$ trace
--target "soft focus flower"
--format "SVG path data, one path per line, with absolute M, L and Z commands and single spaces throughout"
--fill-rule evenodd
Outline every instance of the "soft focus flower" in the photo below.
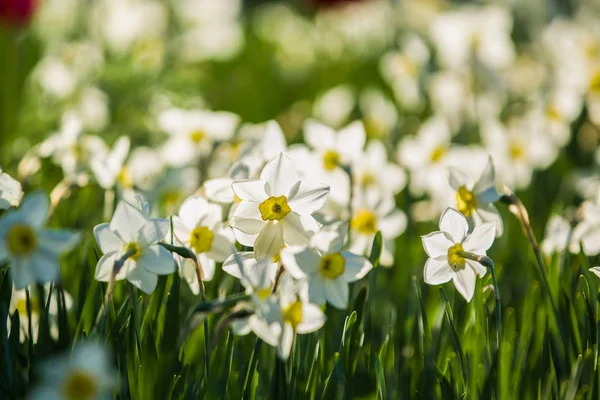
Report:
M 568 220 L 562 216 L 554 214 L 550 217 L 546 226 L 544 238 L 541 244 L 541 248 L 544 253 L 550 255 L 550 254 L 562 252 L 569 248 L 572 228 Z
M 106 190 L 113 189 L 118 182 L 121 187 L 130 189 L 134 185 L 128 171 L 124 168 L 124 164 L 130 149 L 130 141 L 128 137 L 124 136 L 119 138 L 115 143 L 113 148 L 104 158 L 97 157 L 92 160 L 91 164 L 91 168 L 100 186 Z
M 499 199 L 500 195 L 496 188 L 495 176 L 495 172 L 492 158 L 490 156 L 485 167 L 477 181 L 473 182 L 468 175 L 464 173 L 459 169 L 452 167 L 449 168 L 449 181 L 450 185 L 455 192 L 456 204 L 456 209 L 466 217 L 469 222 L 470 226 L 476 226 L 486 222 L 496 222 L 496 236 L 501 236 L 503 231 L 503 224 L 501 216 L 493 203 Z
M 18 206 L 21 201 L 23 194 L 22 188 L 20 183 L 14 179 L 0 168 L 0 210 L 5 209 L 12 207 Z
M 296 279 L 308 279 L 310 301 L 318 305 L 328 302 L 337 308 L 344 309 L 348 306 L 349 292 L 348 284 L 362 278 L 371 270 L 372 266 L 365 257 L 342 250 L 346 233 L 348 227 L 346 223 L 336 223 L 336 224 L 325 227 L 315 234 L 311 240 L 311 246 L 294 246 L 285 248 L 281 254 L 281 259 L 287 271 Z
M 169 219 L 149 218 L 135 207 L 124 201 L 120 201 L 110 223 L 105 223 L 98 225 L 94 228 L 94 235 L 100 249 L 104 254 L 97 264 L 95 275 L 96 279 L 102 282 L 110 282 L 113 271 L 114 263 L 123 257 L 126 253 L 131 253 L 115 277 L 115 281 L 125 279 L 141 290 L 149 294 L 153 292 L 157 284 L 157 275 L 166 275 L 175 271 L 175 261 L 169 252 L 157 243 L 166 236 L 169 229 Z
M 51 230 L 43 228 L 48 214 L 49 206 L 48 198 L 44 193 L 36 192 L 25 197 L 19 208 L 9 210 L 0 220 L 0 260 L 7 260 L 11 266 L 10 270 L 14 285 L 18 289 L 23 289 L 36 282 L 46 282 L 55 281 L 60 278 L 60 268 L 59 259 L 61 254 L 68 251 L 74 247 L 81 238 L 78 234 L 64 230 Z
M 491 247 L 495 237 L 495 223 L 491 222 L 476 226 L 469 235 L 468 230 L 468 223 L 465 217 L 459 212 L 449 207 L 441 217 L 439 225 L 440 231 L 434 232 L 422 237 L 423 246 L 428 256 L 424 271 L 425 282 L 433 285 L 445 283 L 452 280 L 459 293 L 468 301 L 473 297 L 477 276 L 483 277 L 487 269 L 475 261 L 460 256 L 463 251 L 479 255 L 486 255 L 486 251 Z
M 581 221 L 574 229 L 572 235 L 572 241 L 570 245 L 571 251 L 576 253 L 579 252 L 579 245 L 586 256 L 593 256 L 600 253 L 600 205 L 586 201 L 581 207 L 581 213 L 583 217 Z
M 398 193 L 406 186 L 407 180 L 406 174 L 402 168 L 396 164 L 389 162 L 386 149 L 382 142 L 377 140 L 371 140 L 367 145 L 364 155 L 357 161 L 353 164 L 352 173 L 355 187 L 358 187 L 360 191 L 365 191 L 386 192 L 394 194 Z
M 41 381 L 37 387 L 33 390 L 28 399 L 35 400 L 60 399 L 100 399 L 110 397 L 113 389 L 117 382 L 116 372 L 105 348 L 99 344 L 91 343 L 84 343 L 76 346 L 71 354 L 60 356 L 44 362 L 40 369 Z
M 213 278 L 216 262 L 224 262 L 231 253 L 235 240 L 231 228 L 223 224 L 221 207 L 210 203 L 198 195 L 194 195 L 185 200 L 179 210 L 178 216 L 173 216 L 173 228 L 176 244 L 188 247 L 196 254 L 203 280 L 209 281 Z M 199 286 L 193 261 L 176 256 L 179 267 L 180 274 L 185 278 L 194 294 L 199 294 Z
M 312 214 L 323 206 L 329 191 L 329 187 L 306 180 L 300 180 L 296 167 L 288 157 L 282 153 L 264 167 L 259 179 L 242 180 L 234 182 L 232 186 L 235 193 L 242 201 L 235 211 L 232 222 L 237 240 L 245 246 L 253 246 L 256 258 L 276 255 L 285 245 L 299 245 L 308 244 L 311 236 L 318 230 L 319 226 Z

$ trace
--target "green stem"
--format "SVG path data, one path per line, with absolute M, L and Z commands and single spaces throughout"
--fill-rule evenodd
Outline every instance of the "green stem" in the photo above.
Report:
M 28 322 L 28 332 L 29 338 L 28 343 L 29 355 L 28 353 L 29 369 L 29 377 L 31 382 L 33 373 L 32 364 L 33 355 L 34 347 L 33 340 L 32 313 L 32 306 L 30 293 L 28 288 L 26 286 L 25 290 L 26 298 L 26 306 Z
M 250 395 L 249 391 L 251 382 L 254 376 L 254 373 L 257 367 L 259 355 L 262 343 L 261 339 L 257 338 L 251 356 L 242 391 L 242 400 L 249 399 Z

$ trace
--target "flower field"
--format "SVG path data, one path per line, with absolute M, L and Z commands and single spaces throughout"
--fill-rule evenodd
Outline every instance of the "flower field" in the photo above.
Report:
M 460 1 L 428 0 L 0 0 L 0 399 L 596 399 L 600 397 L 600 7 L 595 0 Z

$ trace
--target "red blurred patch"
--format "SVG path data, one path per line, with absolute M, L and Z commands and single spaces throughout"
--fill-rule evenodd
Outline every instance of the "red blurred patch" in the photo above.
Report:
M 31 18 L 35 10 L 37 5 L 40 0 L 0 0 L 0 20 L 4 21 L 10 24 L 19 25 L 26 24 Z

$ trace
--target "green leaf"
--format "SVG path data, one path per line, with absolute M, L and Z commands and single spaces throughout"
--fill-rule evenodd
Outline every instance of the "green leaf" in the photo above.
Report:
M 375 235 L 372 245 L 371 252 L 369 257 L 369 261 L 370 261 L 374 268 L 376 268 L 379 266 L 381 254 L 383 246 L 382 240 L 382 236 L 380 231 L 378 231 Z

